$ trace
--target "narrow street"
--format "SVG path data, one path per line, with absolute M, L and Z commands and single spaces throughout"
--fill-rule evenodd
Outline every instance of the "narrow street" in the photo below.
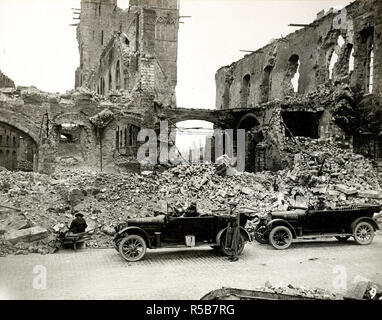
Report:
M 353 240 L 343 243 L 333 240 L 294 243 L 288 250 L 278 251 L 269 245 L 261 245 L 255 242 L 247 245 L 239 262 L 231 263 L 225 257 L 207 248 L 200 248 L 195 250 L 171 249 L 162 249 L 148 252 L 144 260 L 134 263 L 126 263 L 114 249 L 84 249 L 77 252 L 66 250 L 53 255 L 41 255 L 35 254 L 0 258 L 0 299 L 199 299 L 209 291 L 223 287 L 229 287 L 250 289 L 264 285 L 267 280 L 272 284 L 289 285 L 308 287 L 318 287 L 337 293 L 345 293 L 345 287 L 335 287 L 340 271 L 344 273 L 346 283 L 349 287 L 353 280 L 362 277 L 377 283 L 382 283 L 382 234 L 377 234 L 372 244 L 367 246 L 357 246 Z M 33 284 L 43 268 L 46 268 L 46 289 L 34 289 Z

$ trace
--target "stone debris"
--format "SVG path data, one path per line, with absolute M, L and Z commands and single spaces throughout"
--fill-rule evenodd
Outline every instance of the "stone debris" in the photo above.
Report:
M 341 295 L 335 294 L 323 289 L 319 288 L 308 288 L 301 286 L 293 286 L 292 284 L 284 285 L 277 285 L 271 284 L 268 280 L 263 287 L 257 287 L 255 290 L 277 293 L 278 294 L 282 294 L 300 297 L 303 298 L 321 299 L 328 300 L 342 300 L 343 298 Z
M 340 184 L 335 186 L 335 189 L 347 195 L 353 195 L 358 193 L 357 189 L 348 187 L 346 185 Z
M 0 211 L 0 238 L 11 231 L 13 242 L 23 239 L 31 240 L 30 236 L 22 236 L 31 226 L 44 228 L 54 238 L 71 223 L 75 209 L 84 214 L 89 230 L 94 229 L 93 240 L 86 245 L 93 247 L 112 247 L 113 226 L 130 218 L 151 216 L 173 210 L 174 207 L 186 208 L 192 201 L 196 201 L 199 213 L 229 212 L 229 200 L 237 201 L 240 211 L 244 208 L 251 209 L 262 216 L 273 210 L 283 210 L 307 200 L 307 205 L 315 206 L 319 204 L 329 208 L 369 203 L 380 204 L 380 186 L 371 162 L 362 156 L 356 155 L 348 148 L 341 148 L 331 141 L 318 139 L 296 138 L 299 144 L 298 148 L 292 142 L 284 152 L 284 156 L 289 162 L 288 168 L 274 172 L 243 173 L 233 176 L 216 174 L 220 164 L 181 164 L 163 171 L 156 170 L 149 174 L 125 173 L 120 174 L 96 172 L 88 170 L 61 169 L 51 176 L 29 172 L 0 171 L 0 204 L 21 209 L 21 213 Z M 12 243 L 1 243 L 0 250 L 4 254 L 24 249 L 12 248 Z M 247 222 L 248 231 L 253 232 L 254 224 Z M 30 243 L 25 250 L 29 252 Z
M 19 242 L 31 242 L 37 240 L 39 240 L 47 236 L 48 232 L 48 230 L 44 228 L 37 226 L 29 228 L 15 231 L 8 231 L 5 235 L 5 240 L 11 242 L 12 244 L 16 244 Z

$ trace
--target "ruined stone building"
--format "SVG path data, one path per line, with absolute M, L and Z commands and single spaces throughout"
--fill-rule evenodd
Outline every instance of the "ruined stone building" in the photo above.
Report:
M 77 36 L 80 54 L 80 65 L 76 72 L 76 87 L 84 86 L 102 95 L 109 93 L 114 90 L 123 90 L 130 91 L 138 89 L 145 90 L 148 94 L 152 94 L 157 101 L 162 104 L 175 106 L 175 89 L 177 82 L 177 57 L 179 17 L 179 10 L 177 0 L 166 0 L 162 1 L 154 0 L 136 0 L 130 1 L 130 7 L 124 11 L 117 7 L 117 0 L 81 0 L 80 21 L 77 27 Z
M 45 93 L 33 88 L 19 88 L 3 90 L 0 94 L 0 127 L 3 138 L 5 159 L 0 165 L 10 169 L 18 169 L 21 160 L 29 161 L 29 166 L 41 172 L 52 172 L 57 165 L 79 165 L 98 168 L 112 168 L 117 163 L 123 165 L 135 157 L 140 143 L 137 139 L 140 128 L 158 128 L 160 119 L 155 115 L 154 106 L 176 106 L 175 89 L 177 81 L 177 60 L 179 7 L 177 0 L 131 0 L 129 8 L 125 10 L 118 8 L 116 0 L 81 0 L 81 8 L 75 11 L 78 16 L 77 34 L 80 56 L 80 64 L 75 74 L 75 83 L 76 91 L 61 95 Z M 26 149 L 34 152 L 19 151 L 21 145 L 19 141 L 24 134 L 31 139 Z M 90 120 L 98 115 L 108 115 L 108 122 L 98 127 L 97 120 Z M 8 144 L 8 140 L 12 141 L 15 133 L 18 138 L 15 144 Z M 22 159 L 14 154 L 26 156 Z
M 178 122 L 188 120 L 205 120 L 222 129 L 244 129 L 246 134 L 245 170 L 250 171 L 277 170 L 289 165 L 286 155 L 288 147 L 287 137 L 304 136 L 315 138 L 333 138 L 351 142 L 356 152 L 362 153 L 378 161 L 382 160 L 381 60 L 382 2 L 377 0 L 355 1 L 341 11 L 320 12 L 315 21 L 282 38 L 274 40 L 238 61 L 219 69 L 216 74 L 216 110 L 176 108 L 175 93 L 177 78 L 177 57 L 179 14 L 179 6 L 176 0 L 131 0 L 128 10 L 118 8 L 116 0 L 82 0 L 78 15 L 77 36 L 80 55 L 80 63 L 75 75 L 75 90 L 62 94 L 45 93 L 35 88 L 13 87 L 12 82 L 6 80 L 7 88 L 0 89 L 0 165 L 9 169 L 30 169 L 49 174 L 59 166 L 84 167 L 99 170 L 130 170 L 136 166 L 137 151 L 142 142 L 137 137 L 141 128 L 151 128 L 159 132 L 160 120 L 168 120 L 172 127 Z M 234 140 L 234 155 L 237 152 Z
M 345 137 L 354 140 L 355 151 L 360 152 L 377 159 L 382 159 L 381 121 L 382 75 L 382 2 L 374 0 L 355 1 L 340 11 L 319 12 L 315 21 L 282 38 L 272 40 L 264 47 L 257 50 L 238 61 L 219 69 L 216 74 L 216 110 L 243 110 L 244 115 L 236 126 L 247 130 L 247 166 L 249 170 L 270 169 L 275 166 L 280 167 L 282 163 L 275 163 L 275 149 L 272 144 L 278 144 L 277 149 L 282 149 L 283 136 L 305 136 L 313 138 Z M 271 113 L 280 118 L 282 125 L 269 130 L 268 128 L 279 121 L 263 120 Z

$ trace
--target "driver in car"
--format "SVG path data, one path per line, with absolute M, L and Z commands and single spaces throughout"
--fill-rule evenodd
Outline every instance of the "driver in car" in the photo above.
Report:
M 185 211 L 185 212 L 183 216 L 186 217 L 198 217 L 199 215 L 197 211 L 197 205 L 195 201 L 192 201 L 190 205 Z

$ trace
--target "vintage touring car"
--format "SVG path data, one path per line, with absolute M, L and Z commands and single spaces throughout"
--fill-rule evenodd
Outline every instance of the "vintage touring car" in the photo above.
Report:
M 193 247 L 205 245 L 220 250 L 227 255 L 233 254 L 225 245 L 229 221 L 232 219 L 229 215 L 215 215 L 204 215 L 196 217 L 175 217 L 168 215 L 160 215 L 155 217 L 137 218 L 129 219 L 125 222 L 115 227 L 116 233 L 114 237 L 115 248 L 121 255 L 124 259 L 130 262 L 138 261 L 144 257 L 147 248 L 154 249 L 158 248 L 181 247 Z M 246 241 L 251 241 L 251 237 L 244 228 L 248 217 L 244 214 L 240 214 L 240 236 L 238 248 L 238 254 L 242 253 Z
M 261 217 L 259 222 L 255 230 L 255 239 L 261 243 L 271 243 L 274 248 L 279 249 L 285 249 L 289 247 L 294 239 L 314 239 L 324 237 L 334 237 L 341 241 L 346 241 L 352 236 L 357 244 L 365 245 L 370 244 L 374 237 L 374 232 L 379 229 L 377 222 L 373 219 L 373 215 L 381 210 L 381 207 L 377 205 L 364 205 L 360 206 L 355 206 L 343 207 L 330 210 L 308 210 L 301 208 L 295 208 L 289 211 L 275 211 L 270 213 L 265 217 Z

